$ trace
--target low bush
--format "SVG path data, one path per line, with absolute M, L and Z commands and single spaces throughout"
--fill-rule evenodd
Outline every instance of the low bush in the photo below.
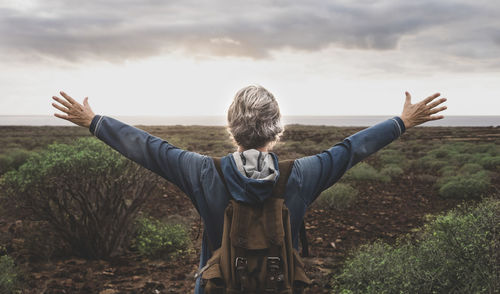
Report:
M 383 176 L 387 176 L 391 178 L 401 177 L 404 173 L 404 170 L 399 166 L 394 164 L 388 164 L 382 168 L 380 172 Z
M 479 162 L 484 168 L 495 171 L 500 171 L 500 155 L 496 155 L 498 156 L 485 156 L 481 158 Z
M 483 170 L 483 168 L 480 164 L 476 163 L 466 163 L 459 169 L 458 173 L 464 175 L 469 175 L 474 174 L 478 172 Z
M 20 166 L 25 162 L 32 153 L 32 152 L 24 149 L 18 148 L 7 151 L 7 152 L 3 154 L 0 154 L 0 176 L 8 171 L 17 169 Z
M 405 169 L 408 165 L 408 161 L 406 157 L 401 151 L 392 149 L 384 149 L 380 151 L 379 150 L 378 155 L 379 159 L 383 166 L 384 165 L 391 165 L 400 167 L 401 169 Z
M 137 230 L 135 239 L 133 240 L 132 247 L 136 248 L 141 254 L 150 258 L 158 258 L 169 259 L 181 256 L 190 251 L 190 240 L 188 232 L 184 226 L 180 224 L 174 224 L 164 223 L 150 217 L 142 217 L 137 220 Z
M 331 187 L 323 191 L 316 201 L 316 205 L 323 207 L 332 208 L 340 210 L 350 207 L 355 200 L 356 200 L 358 195 L 358 191 L 349 184 L 341 183 L 336 183 Z
M 443 177 L 449 177 L 458 175 L 458 171 L 456 167 L 455 166 L 447 165 L 445 166 L 444 166 L 439 170 L 439 174 Z
M 361 162 L 356 165 L 347 172 L 344 176 L 345 180 L 364 181 L 379 181 L 386 182 L 390 181 L 390 177 L 380 173 L 373 167 L 367 163 Z
M 4 256 L 0 256 L 0 293 L 11 294 L 9 293 L 14 293 L 17 289 L 19 285 L 19 274 L 14 262 L 14 261 L 11 257 L 7 255 L 2 255 Z
M 47 221 L 62 240 L 68 244 L 74 254 L 86 258 L 100 258 L 105 259 L 120 252 L 130 239 L 133 222 L 139 209 L 147 198 L 156 190 L 157 177 L 130 161 L 95 138 L 81 138 L 74 145 L 52 144 L 45 150 L 32 156 L 18 169 L 4 174 L 0 181 L 0 189 L 5 195 L 7 199 L 22 211 L 28 211 L 34 220 Z
M 442 197 L 449 198 L 478 198 L 486 194 L 491 188 L 490 177 L 487 172 L 483 170 L 473 174 L 462 174 L 455 176 L 446 177 L 441 179 L 437 182 L 439 189 L 439 193 Z
M 499 269 L 498 263 L 500 256 L 500 199 L 487 199 L 474 208 L 468 207 L 463 207 L 437 217 L 430 223 L 424 227 L 416 241 L 412 243 L 406 240 L 400 240 L 396 246 L 391 246 L 378 241 L 370 245 L 364 245 L 350 258 L 346 262 L 340 274 L 333 278 L 334 293 L 496 293 L 500 290 Z
M 494 172 L 500 167 L 500 160 L 495 159 L 500 155 L 500 146 L 491 143 L 485 144 L 474 144 L 466 142 L 454 142 L 452 143 L 446 143 L 428 151 L 426 155 L 413 161 L 413 166 L 419 173 L 438 174 L 442 177 L 436 181 L 435 187 L 439 190 L 439 194 L 444 197 L 451 198 L 477 198 L 482 196 L 492 188 L 491 179 L 491 172 L 485 171 L 484 168 L 488 169 Z
M 428 154 L 426 155 L 421 157 L 417 159 L 412 161 L 412 168 L 416 169 L 419 171 L 433 172 L 437 171 L 446 166 L 450 164 L 449 163 L 448 161 L 441 158 L 436 158 L 433 156 Z
M 474 163 L 482 165 L 485 168 L 492 170 L 498 170 L 500 167 L 500 147 L 498 144 L 490 143 L 476 144 L 464 142 L 455 142 L 453 143 L 447 143 L 431 150 L 427 152 L 425 156 L 421 157 L 414 161 L 413 167 L 422 170 L 427 169 L 432 171 L 436 171 L 445 166 L 450 166 L 459 167 L 469 163 Z

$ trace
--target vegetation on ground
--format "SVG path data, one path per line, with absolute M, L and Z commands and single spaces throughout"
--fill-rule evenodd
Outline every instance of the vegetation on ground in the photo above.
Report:
M 395 247 L 378 241 L 372 244 L 362 246 L 354 255 L 345 262 L 342 272 L 333 279 L 334 293 L 496 293 L 500 288 L 499 272 L 500 250 L 500 200 L 491 198 L 483 201 L 476 207 L 463 206 L 437 217 L 423 228 L 416 241 L 402 239 Z
M 137 221 L 137 227 L 136 236 L 131 245 L 138 250 L 141 254 L 150 258 L 170 259 L 179 257 L 191 251 L 190 250 L 191 244 L 188 231 L 182 224 L 164 223 L 150 217 L 140 217 Z
M 394 164 L 390 164 L 386 165 L 381 169 L 380 174 L 385 177 L 389 177 L 392 179 L 400 177 L 404 174 L 404 170 L 398 165 Z
M 494 171 L 500 171 L 500 145 L 493 143 L 482 143 L 478 144 L 465 142 L 453 142 L 451 143 L 445 143 L 429 150 L 422 156 L 413 162 L 413 167 L 420 170 L 433 171 L 437 171 L 446 166 L 451 166 L 456 167 L 456 171 L 465 164 L 470 163 L 480 164 L 484 168 Z
M 0 293 L 7 294 L 14 293 L 14 291 L 18 289 L 19 285 L 19 274 L 18 270 L 15 265 L 14 260 L 10 256 L 6 255 L 0 255 Z
M 0 178 L 0 187 L 3 192 L 5 201 L 9 202 L 20 211 L 29 211 L 33 220 L 47 221 L 58 235 L 72 250 L 73 254 L 88 258 L 107 258 L 119 252 L 129 241 L 133 222 L 139 209 L 146 199 L 155 191 L 157 177 L 122 156 L 95 138 L 81 138 L 71 145 L 57 143 L 49 145 L 47 149 L 35 154 L 16 170 L 8 172 Z
M 463 199 L 470 204 L 500 188 L 500 142 L 497 138 L 498 128 L 415 128 L 351 169 L 350 173 L 332 187 L 334 196 L 326 197 L 333 209 L 344 209 L 341 213 L 312 206 L 306 217 L 312 249 L 319 259 L 317 263 L 307 264 L 310 277 L 315 281 L 309 293 L 327 293 L 330 287 L 326 287 L 326 273 L 338 267 L 338 262 L 343 262 L 349 249 L 372 242 L 376 238 L 383 238 L 391 243 L 402 234 L 411 232 L 420 226 L 424 213 L 434 213 L 454 207 Z M 29 278 L 29 292 L 100 292 L 106 284 L 118 292 L 149 292 L 174 287 L 179 292 L 186 293 L 192 291 L 194 281 L 184 274 L 192 270 L 196 257 L 189 254 L 190 262 L 171 262 L 185 253 L 174 249 L 184 250 L 180 231 L 174 228 L 171 236 L 161 229 L 163 222 L 151 220 L 155 227 L 138 237 L 140 223 L 135 221 L 127 236 L 133 243 L 123 241 L 123 250 L 130 249 L 146 257 L 163 260 L 146 261 L 129 251 L 117 258 L 106 261 L 86 261 L 70 258 L 77 251 L 71 248 L 49 221 L 24 208 L 21 198 L 26 196 L 18 190 L 18 200 L 12 193 L 7 199 L 5 185 L 0 190 L 0 227 L 0 255 L 7 254 L 19 265 L 27 266 L 28 274 L 16 275 L 23 281 Z M 448 280 L 463 282 L 470 279 L 473 283 L 486 285 L 484 259 L 479 258 L 482 246 L 487 244 L 484 234 L 472 232 L 482 225 L 465 225 L 474 221 L 472 217 L 456 225 L 455 217 L 433 229 L 427 227 L 407 239 L 402 239 L 394 246 L 376 241 L 350 273 L 364 283 L 363 275 L 388 286 L 382 293 L 411 286 L 406 280 L 425 281 L 432 278 L 435 285 L 449 285 Z M 52 143 L 73 145 L 78 137 L 92 137 L 86 128 L 74 127 L 0 127 L 2 134 L 0 141 L 0 169 L 5 168 L 4 175 L 15 173 L 22 175 L 23 165 L 45 153 Z M 280 142 L 273 149 L 281 160 L 317 154 L 363 128 L 288 125 Z M 138 126 L 180 148 L 212 156 L 223 156 L 235 151 L 224 128 L 197 126 Z M 162 181 L 162 193 L 155 193 L 138 211 L 158 218 L 179 213 L 185 232 L 190 232 L 188 241 L 199 242 L 194 236 L 202 230 L 188 198 L 172 184 Z M 49 179 L 57 185 L 60 176 L 74 183 L 78 177 L 66 177 L 65 173 L 74 174 L 85 173 L 88 166 L 84 164 L 85 153 L 77 152 L 82 158 L 55 165 L 61 168 Z M 85 218 L 78 214 L 77 200 L 68 196 L 59 199 L 66 199 L 70 213 L 65 213 L 61 221 L 71 228 L 72 216 L 76 224 Z M 119 179 L 118 174 L 108 173 L 97 169 L 84 174 L 89 178 L 100 176 Z M 124 189 L 122 197 L 106 199 L 117 199 L 126 205 L 131 205 L 130 190 Z M 87 163 L 98 167 L 108 165 L 107 161 L 89 156 Z M 343 288 L 348 294 L 348 263 L 341 274 Z M 478 259 L 477 268 L 471 268 L 469 262 L 459 258 Z M 35 178 L 48 173 L 41 169 L 33 172 Z M 55 197 L 49 207 L 57 211 L 58 205 Z M 464 239 L 461 230 L 469 230 L 470 239 Z M 137 245 L 140 238 L 144 241 L 142 254 Z M 351 290 L 355 293 L 378 292 L 374 290 Z M 41 193 L 52 185 L 39 185 Z M 159 244 L 164 244 L 166 248 L 154 253 Z M 465 209 L 458 209 L 455 214 L 466 215 Z M 86 232 L 80 226 L 72 232 Z M 96 189 L 89 192 L 94 194 L 105 193 Z M 64 258 L 59 262 L 53 262 L 53 257 Z M 92 240 L 102 232 L 86 237 Z M 103 154 L 113 159 L 115 155 L 108 153 Z M 110 222 L 102 216 L 99 221 Z M 22 181 L 31 182 L 30 176 Z M 53 156 L 62 162 L 63 157 Z M 109 200 L 102 198 L 101 205 Z M 472 279 L 463 273 L 473 274 Z M 469 244 L 473 238 L 478 242 Z M 113 180 L 106 185 L 115 185 Z M 126 164 L 125 169 L 134 167 Z M 91 218 L 86 221 L 92 226 Z M 91 226 L 88 231 L 96 231 Z M 122 250 L 114 250 L 118 255 Z M 77 254 L 84 257 L 91 255 Z
M 339 210 L 345 209 L 351 206 L 355 201 L 357 197 L 359 192 L 354 188 L 350 185 L 346 183 L 338 183 L 322 192 L 320 196 L 316 199 L 315 204 L 318 207 L 322 207 L 331 208 Z
M 345 180 L 356 181 L 374 181 L 389 182 L 391 178 L 387 175 L 383 174 L 375 169 L 374 167 L 369 164 L 365 162 L 360 162 L 349 170 L 343 177 Z
M 397 166 L 401 168 L 401 169 L 405 169 L 409 166 L 409 162 L 407 158 L 401 150 L 390 148 L 386 148 L 381 150 L 377 153 L 377 155 L 382 166 L 389 165 Z
M 444 177 L 438 180 L 437 184 L 439 188 L 439 194 L 444 197 L 449 198 L 478 198 L 485 195 L 491 188 L 491 182 L 490 177 L 487 171 L 481 170 L 481 171 L 469 174 L 461 174 L 453 176 Z
M 6 153 L 0 154 L 0 176 L 8 171 L 17 169 L 20 166 L 25 162 L 32 153 L 32 152 L 29 151 L 24 149 L 18 148 L 13 148 L 15 149 L 10 149 L 5 152 Z
M 447 198 L 473 198 L 477 199 L 491 192 L 493 187 L 491 183 L 492 176 L 496 173 L 500 172 L 500 145 L 493 143 L 486 143 L 476 144 L 464 142 L 454 142 L 442 144 L 427 151 L 425 155 L 418 158 L 413 161 L 412 165 L 416 172 L 439 176 L 435 183 L 436 189 L 441 196 Z

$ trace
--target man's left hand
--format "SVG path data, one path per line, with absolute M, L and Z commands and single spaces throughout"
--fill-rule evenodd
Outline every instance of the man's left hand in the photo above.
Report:
M 411 96 L 409 92 L 405 92 L 406 98 L 403 111 L 401 117 L 405 125 L 406 129 L 422 124 L 428 121 L 437 120 L 445 117 L 442 115 L 434 115 L 448 108 L 444 106 L 437 108 L 437 106 L 441 104 L 447 100 L 446 98 L 443 98 L 436 100 L 435 99 L 440 96 L 440 93 L 436 93 L 430 96 L 415 104 L 411 104 Z

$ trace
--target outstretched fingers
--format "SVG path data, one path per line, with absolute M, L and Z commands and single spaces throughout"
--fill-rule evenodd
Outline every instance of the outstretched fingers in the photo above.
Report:
M 422 101 L 425 104 L 427 104 L 434 100 L 436 98 L 440 96 L 440 93 L 436 93 L 426 98 Z
M 51 97 L 56 101 L 63 105 L 64 106 L 68 109 L 69 109 L 73 106 L 70 103 L 56 96 Z
M 78 102 L 64 92 L 62 91 L 59 93 L 67 100 L 72 104 L 79 104 Z
M 62 115 L 58 113 L 54 113 L 54 117 L 55 116 L 59 118 L 64 119 L 69 121 L 69 116 L 67 115 Z
M 429 118 L 427 119 L 432 120 L 437 120 L 442 119 L 445 117 L 442 115 L 438 115 L 436 116 L 429 116 Z
M 441 98 L 441 99 L 434 101 L 433 102 L 428 104 L 427 106 L 432 109 L 433 108 L 445 102 L 446 101 L 448 100 L 445 98 Z
M 68 113 L 69 115 L 69 109 L 65 107 L 63 107 L 55 103 L 52 103 L 52 106 L 61 111 L 65 113 Z
M 429 112 L 430 115 L 438 113 L 447 109 L 447 107 L 446 106 L 442 106 L 442 107 L 431 109 Z

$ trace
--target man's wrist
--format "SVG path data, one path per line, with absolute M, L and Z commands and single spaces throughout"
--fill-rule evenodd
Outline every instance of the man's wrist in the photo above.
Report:
M 95 134 L 95 131 L 97 127 L 97 125 L 99 121 L 102 116 L 100 115 L 94 115 L 94 117 L 93 117 L 89 126 L 89 131 L 93 134 Z
M 401 119 L 405 127 L 405 129 L 408 129 L 412 127 L 412 126 L 407 118 L 403 116 L 400 116 Z
M 397 127 L 399 131 L 399 135 L 402 135 L 406 130 L 406 128 L 400 116 L 395 116 L 391 119 L 397 124 Z
M 90 129 L 91 124 L 93 120 L 95 117 L 95 115 L 91 116 L 84 124 L 84 128 L 85 127 Z

